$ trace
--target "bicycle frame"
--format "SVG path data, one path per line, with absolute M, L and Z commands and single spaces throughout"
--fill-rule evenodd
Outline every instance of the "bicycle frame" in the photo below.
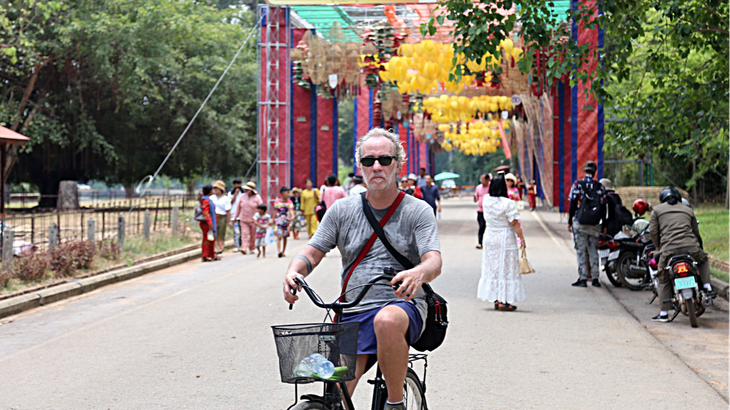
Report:
M 330 382 L 322 380 L 317 382 L 324 382 L 323 395 L 319 396 L 312 394 L 303 395 L 300 399 L 323 404 L 325 410 L 355 410 L 350 393 L 345 382 Z M 301 278 L 294 279 L 303 289 L 316 306 L 335 312 L 336 323 L 340 323 L 344 309 L 356 306 L 362 300 L 369 289 L 377 282 L 384 279 L 392 279 L 395 275 L 388 273 L 372 278 L 352 302 L 342 302 L 338 300 L 332 303 L 324 303 Z M 373 385 L 372 408 L 374 410 L 388 397 L 382 397 L 387 391 L 381 370 L 376 363 L 376 378 L 367 382 Z M 409 366 L 413 368 L 413 362 L 420 360 L 424 361 L 423 381 L 420 381 L 425 394 L 426 388 L 425 382 L 427 363 L 427 355 L 423 354 L 409 355 Z M 295 383 L 295 401 L 289 409 L 295 407 L 299 402 L 298 383 Z M 344 401 L 346 408 L 341 407 Z

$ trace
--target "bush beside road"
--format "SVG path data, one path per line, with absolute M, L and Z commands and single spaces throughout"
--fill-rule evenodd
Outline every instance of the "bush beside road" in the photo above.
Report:
M 729 242 L 729 223 L 730 217 L 727 210 L 722 206 L 705 205 L 696 207 L 694 211 L 699 223 L 700 232 L 703 239 L 705 250 L 711 255 L 712 267 L 712 275 L 726 282 L 729 282 L 728 267 L 728 262 L 730 259 Z

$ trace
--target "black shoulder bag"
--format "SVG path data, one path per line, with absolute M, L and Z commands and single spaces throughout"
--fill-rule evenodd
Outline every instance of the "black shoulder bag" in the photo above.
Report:
M 325 203 L 323 199 L 323 195 L 326 190 L 326 187 L 322 192 L 320 200 L 315 207 L 315 213 L 318 221 L 321 222 L 324 217 L 327 208 Z
M 411 347 L 419 351 L 431 351 L 436 349 L 443 343 L 448 325 L 447 312 L 447 303 L 445 299 L 433 291 L 429 284 L 423 284 L 423 288 L 426 294 L 427 310 L 427 316 L 421 336 Z M 394 249 L 386 237 L 383 229 L 376 219 L 365 197 L 366 193 L 361 194 L 364 212 L 370 224 L 380 240 L 393 257 L 406 269 L 411 269 L 415 267 L 411 261 Z

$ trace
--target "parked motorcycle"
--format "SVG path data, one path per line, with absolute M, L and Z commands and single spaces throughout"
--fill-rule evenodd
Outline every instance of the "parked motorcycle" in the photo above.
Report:
M 673 255 L 669 260 L 665 269 L 667 269 L 673 286 L 674 295 L 671 301 L 674 308 L 675 312 L 670 321 L 672 321 L 681 313 L 689 317 L 690 325 L 694 328 L 698 327 L 698 317 L 702 315 L 705 311 L 706 306 L 710 306 L 713 302 L 714 295 L 711 295 L 705 290 L 698 271 L 697 264 L 691 256 L 687 254 Z
M 609 281 L 616 287 L 621 287 L 622 285 L 615 267 L 615 262 L 618 258 L 619 254 L 619 244 L 615 241 L 613 237 L 607 234 L 601 234 L 599 237 L 598 250 L 600 262 Z M 612 264 L 608 262 L 612 260 Z

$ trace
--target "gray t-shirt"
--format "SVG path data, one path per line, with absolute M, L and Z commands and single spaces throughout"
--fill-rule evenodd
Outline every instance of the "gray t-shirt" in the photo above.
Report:
M 341 287 L 347 275 L 345 271 L 358 256 L 363 247 L 374 232 L 363 211 L 361 195 L 357 195 L 336 201 L 327 211 L 309 245 L 325 253 L 337 246 L 342 256 Z M 416 265 L 420 264 L 420 257 L 430 251 L 440 251 L 440 246 L 436 221 L 432 209 L 427 203 L 407 194 L 384 228 L 385 235 L 396 250 Z M 357 266 L 348 283 L 347 290 L 366 284 L 371 278 L 383 273 L 384 267 L 392 267 L 397 271 L 405 270 L 377 238 L 372 247 L 361 263 Z M 386 281 L 382 281 L 372 287 L 358 306 L 347 310 L 346 313 L 358 313 L 380 307 L 398 299 Z M 425 293 L 421 288 L 413 299 L 424 321 L 426 316 Z M 373 209 L 376 219 L 381 220 L 387 212 L 388 208 L 381 210 Z M 354 290 L 345 297 L 350 301 L 357 296 L 360 290 Z

